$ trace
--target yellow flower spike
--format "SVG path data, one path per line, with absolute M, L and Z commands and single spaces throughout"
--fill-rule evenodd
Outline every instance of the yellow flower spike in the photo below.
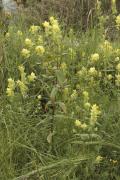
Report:
M 29 47 L 31 47 L 33 44 L 31 40 L 32 39 L 26 38 L 25 41 L 25 45 Z
M 115 62 L 118 62 L 120 59 L 119 57 L 116 57 L 115 60 Z
M 95 125 L 96 122 L 98 117 L 101 113 L 101 111 L 100 111 L 98 106 L 95 104 L 93 106 L 92 104 L 91 111 L 90 124 L 93 125 Z
M 66 86 L 66 89 L 65 87 L 63 91 L 64 95 L 68 95 L 69 94 L 69 90 Z
M 89 97 L 89 93 L 87 91 L 83 91 L 83 94 L 85 98 L 88 98 Z
M 50 27 L 50 23 L 46 21 L 43 23 L 42 24 L 44 28 L 49 28 Z
M 25 59 L 26 57 L 26 59 L 30 57 L 30 51 L 29 50 L 24 48 L 25 49 L 22 49 L 21 54 Z
M 116 2 L 116 0 L 112 0 L 112 3 L 115 4 Z
M 73 93 L 71 95 L 71 99 L 74 100 L 78 97 L 77 91 L 75 90 L 73 90 Z
M 18 79 L 17 83 L 20 89 L 21 93 L 23 96 L 26 95 L 27 91 L 28 91 L 28 87 L 23 83 L 25 82 L 23 82 L 19 80 Z
M 29 83 L 30 82 L 34 82 L 36 78 L 36 76 L 34 72 L 32 72 L 31 75 L 28 76 Z
M 12 97 L 14 96 L 14 91 L 12 89 L 8 88 L 7 87 L 7 92 L 6 90 L 7 96 Z
M 13 79 L 11 78 L 9 78 L 8 81 L 8 86 L 12 89 L 16 88 L 15 87 L 15 83 Z
M 43 38 L 40 34 L 38 37 L 38 41 L 39 43 L 43 43 Z
M 97 156 L 95 161 L 97 162 L 95 163 L 100 163 L 103 159 L 103 157 L 99 155 L 100 156 Z
M 108 80 L 112 80 L 113 77 L 110 73 L 107 77 Z
M 100 78 L 102 77 L 102 73 L 100 72 L 98 72 L 99 79 Z
M 115 19 L 116 23 L 116 25 L 119 30 L 120 24 L 120 14 L 116 17 L 116 21 Z
M 56 33 L 60 32 L 60 29 L 58 24 L 54 24 L 52 27 L 52 31 Z
M 116 81 L 115 79 L 116 86 L 120 86 L 120 74 L 116 74 L 118 75 L 114 75 L 116 76 Z
M 83 68 L 77 72 L 78 76 L 82 77 L 86 77 L 88 72 L 87 73 L 87 69 L 85 67 L 81 67 Z
M 41 55 L 40 56 L 44 54 L 45 50 L 43 46 L 36 46 L 35 51 L 37 55 Z
M 67 68 L 67 64 L 66 63 L 62 63 L 60 67 L 64 72 Z
M 75 126 L 77 127 L 81 127 L 81 123 L 82 124 L 80 120 L 75 120 Z
M 109 41 L 105 41 L 105 45 L 107 50 L 112 51 L 113 48 L 110 42 Z
M 88 102 L 89 100 L 89 93 L 87 91 L 83 91 L 84 101 L 84 102 Z
M 8 86 L 6 91 L 7 95 L 7 96 L 12 97 L 14 96 L 15 84 L 14 80 L 11 78 L 9 78 L 8 81 Z
M 91 67 L 89 70 L 89 74 L 92 76 L 96 76 L 97 74 L 97 69 L 96 71 L 95 67 Z
M 17 33 L 18 36 L 22 36 L 23 35 L 22 31 L 18 30 Z
M 116 67 L 116 68 L 118 71 L 119 73 L 120 71 L 120 62 Z
M 81 124 L 81 128 L 84 130 L 88 128 L 86 127 L 88 127 L 86 123 L 82 123 L 84 124 Z
M 18 66 L 19 71 L 22 73 L 23 73 L 25 69 L 23 65 L 19 65 L 21 66 Z
M 19 65 L 21 66 L 18 66 L 19 72 L 20 70 L 21 81 L 25 84 L 27 84 L 26 74 L 25 71 L 25 67 L 23 65 Z
M 90 60 L 91 58 L 91 60 L 93 63 L 98 61 L 99 59 L 100 58 L 98 53 L 94 53 L 96 54 L 92 54 Z
M 117 164 L 119 162 L 116 160 L 112 160 L 113 165 L 114 164 Z
M 52 15 L 49 19 L 51 24 L 54 24 L 55 19 Z
M 5 37 L 8 38 L 10 37 L 10 33 L 8 33 L 10 32 L 6 33 Z
M 87 101 L 84 105 L 85 109 L 89 110 L 91 106 L 92 105 L 88 102 Z
M 39 32 L 37 31 L 41 28 L 38 26 L 32 25 L 29 30 L 32 34 L 35 34 L 37 32 Z
M 43 96 L 39 95 L 37 97 L 40 101 L 42 97 Z

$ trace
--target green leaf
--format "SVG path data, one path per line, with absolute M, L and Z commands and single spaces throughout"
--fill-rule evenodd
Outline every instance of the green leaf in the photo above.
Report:
M 48 136 L 47 137 L 47 141 L 50 145 L 52 143 L 52 139 L 53 133 L 50 132 Z
M 62 102 L 60 102 L 58 103 L 60 107 L 63 111 L 65 113 L 67 113 L 67 109 L 65 104 Z
M 54 102 L 55 102 L 55 98 L 58 91 L 58 87 L 54 87 L 51 92 L 50 97 L 51 101 Z
M 65 81 L 65 76 L 62 70 L 57 70 L 56 73 L 57 79 L 60 86 L 64 86 L 63 85 Z

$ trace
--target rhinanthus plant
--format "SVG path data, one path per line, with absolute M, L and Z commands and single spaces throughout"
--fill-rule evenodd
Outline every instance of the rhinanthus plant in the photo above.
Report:
M 59 180 L 63 179 L 67 180 L 82 179 L 112 179 L 119 178 L 119 169 L 120 159 L 119 155 L 120 147 L 120 135 L 119 131 L 120 125 L 119 119 L 120 109 L 120 48 L 119 39 L 116 43 L 106 36 L 108 30 L 104 29 L 103 22 L 104 18 L 101 13 L 102 5 L 101 1 L 97 1 L 95 9 L 100 17 L 98 26 L 85 32 L 76 33 L 73 29 L 64 29 L 64 26 L 59 24 L 58 20 L 52 16 L 47 20 L 40 24 L 36 25 L 28 25 L 22 28 L 22 25 L 10 24 L 8 30 L 4 38 L 4 57 L 3 55 L 4 63 L 0 62 L 3 69 L 0 74 L 1 79 L 4 79 L 1 89 L 0 114 L 0 150 L 0 172 L 4 172 L 4 176 L 0 174 L 0 179 L 32 179 L 54 179 Z M 114 23 L 118 34 L 119 32 L 119 17 L 114 12 Z M 113 177 L 110 172 L 114 173 Z M 92 12 L 90 11 L 89 17 Z

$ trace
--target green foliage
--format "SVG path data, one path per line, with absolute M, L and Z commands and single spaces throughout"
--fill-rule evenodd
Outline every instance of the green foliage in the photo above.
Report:
M 22 15 L 19 21 L 14 24 L 11 18 L 7 33 L 4 35 L 1 33 L 2 57 L 1 72 L 2 77 L 0 103 L 0 179 L 11 179 L 15 180 L 28 179 L 32 180 L 37 179 L 74 180 L 119 179 L 120 175 L 119 171 L 120 165 L 120 134 L 119 130 L 120 126 L 120 55 L 119 32 L 120 24 L 119 17 L 113 14 L 114 26 L 116 33 L 117 40 L 112 42 L 107 38 L 106 29 L 106 17 L 102 17 L 101 9 L 97 9 L 96 13 L 100 15 L 96 28 L 90 28 L 85 32 L 76 33 L 71 29 L 66 32 L 59 24 L 58 20 L 53 17 L 41 24 L 27 26 Z

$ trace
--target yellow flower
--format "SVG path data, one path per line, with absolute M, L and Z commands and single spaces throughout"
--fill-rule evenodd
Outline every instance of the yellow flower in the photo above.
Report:
M 120 74 L 117 74 L 116 76 L 116 80 L 115 81 L 117 86 L 120 86 Z
M 119 57 L 116 57 L 115 60 L 117 63 L 120 59 Z
M 81 77 L 86 77 L 88 72 L 87 73 L 87 69 L 84 67 L 82 67 L 82 69 L 76 73 Z
M 91 67 L 89 70 L 89 74 L 92 76 L 96 76 L 97 74 L 97 69 L 96 71 L 95 67 Z
M 76 90 L 73 90 L 73 93 L 71 95 L 71 99 L 74 100 L 76 99 L 78 95 Z
M 112 160 L 113 165 L 114 164 L 117 164 L 119 162 L 116 160 Z
M 39 55 L 43 55 L 45 51 L 45 50 L 43 46 L 37 46 L 35 49 L 35 50 L 38 56 Z
M 86 125 L 88 124 L 84 123 L 82 125 L 81 123 L 81 128 L 85 130 L 88 126 Z
M 91 55 L 91 60 L 93 63 L 98 61 L 99 59 L 99 54 L 96 53 Z
M 18 30 L 17 33 L 18 36 L 22 36 L 23 35 L 22 31 Z
M 101 111 L 100 111 L 98 106 L 95 104 L 93 106 L 92 104 L 91 111 L 90 124 L 93 125 L 96 123 L 98 117 L 101 113 Z
M 35 32 L 39 32 L 37 31 L 41 28 L 38 26 L 32 25 L 29 30 L 32 34 L 37 33 Z
M 15 84 L 14 80 L 11 78 L 9 78 L 8 81 L 8 86 L 6 91 L 7 95 L 7 96 L 11 97 L 14 96 Z
M 19 71 L 22 73 L 23 73 L 25 69 L 23 65 L 19 65 L 21 66 L 18 66 Z
M 43 43 L 43 38 L 40 34 L 38 37 L 38 41 L 39 43 Z
M 54 24 L 52 27 L 53 32 L 58 33 L 56 32 L 60 32 L 60 29 L 58 24 Z
M 102 77 L 102 73 L 100 72 L 98 72 L 99 79 L 100 78 Z
M 6 33 L 5 37 L 8 38 L 10 37 L 10 33 L 8 33 L 10 32 Z
M 15 87 L 15 83 L 13 79 L 11 78 L 9 78 L 8 81 L 9 88 L 14 89 Z
M 120 25 L 120 13 L 116 18 L 115 22 L 116 21 L 117 28 L 118 27 L 119 29 Z
M 120 62 L 116 67 L 116 68 L 118 71 L 119 73 L 120 71 Z
M 88 98 L 89 97 L 89 93 L 87 91 L 83 91 L 83 94 L 85 98 Z
M 21 93 L 23 96 L 27 94 L 26 93 L 28 90 L 28 88 L 25 84 L 25 83 L 19 80 L 18 79 L 17 83 L 20 89 Z
M 12 97 L 14 96 L 14 92 L 11 88 L 7 88 L 7 91 L 6 89 L 7 96 Z
M 19 65 L 21 66 L 18 66 L 18 68 L 20 72 L 21 77 L 21 81 L 26 84 L 27 83 L 26 76 L 25 69 L 23 65 Z
M 110 42 L 106 40 L 105 41 L 104 43 L 101 47 L 104 52 L 109 51 L 109 52 L 112 51 L 113 48 Z
M 79 120 L 75 120 L 75 126 L 77 127 L 81 127 L 81 121 Z
M 35 81 L 36 77 L 35 73 L 33 72 L 32 71 L 31 75 L 28 76 L 29 83 L 30 82 L 31 82 Z
M 99 155 L 99 156 L 96 157 L 96 163 L 100 163 L 103 159 L 103 157 Z
M 112 3 L 115 4 L 116 2 L 116 0 L 112 0 Z
M 50 27 L 50 23 L 46 21 L 42 24 L 44 26 L 42 27 L 49 28 Z
M 54 24 L 55 23 L 55 19 L 52 15 L 49 19 L 51 24 Z
M 64 93 L 64 95 L 68 95 L 69 91 L 69 89 L 67 87 L 63 89 L 65 90 L 63 91 Z
M 66 63 L 62 63 L 61 66 L 61 68 L 63 71 L 67 69 L 67 64 Z
M 114 77 L 110 74 L 107 76 L 108 80 L 110 80 Z
M 21 55 L 25 58 L 29 58 L 30 56 L 30 51 L 24 48 L 23 50 L 22 48 Z
M 81 87 L 80 84 L 76 84 L 76 89 L 80 90 Z
M 27 38 L 25 40 L 25 45 L 29 47 L 33 46 L 32 45 L 32 43 L 31 39 Z
M 91 104 L 88 102 L 87 101 L 84 105 L 85 108 L 88 109 L 90 108 Z
M 40 101 L 42 97 L 43 96 L 39 95 L 37 97 Z

